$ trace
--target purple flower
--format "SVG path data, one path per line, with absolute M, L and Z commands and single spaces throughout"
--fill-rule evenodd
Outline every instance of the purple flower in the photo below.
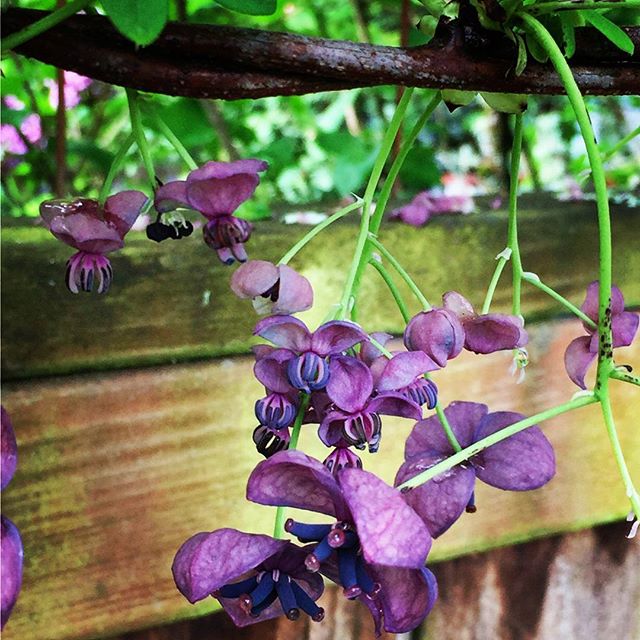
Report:
M 499 489 L 520 491 L 538 488 L 547 483 L 555 473 L 555 456 L 551 445 L 537 426 L 532 426 L 484 450 L 471 458 L 405 494 L 406 501 L 423 519 L 434 538 L 446 531 L 466 509 L 475 512 L 474 489 L 476 477 L 488 484 Z M 397 486 L 455 453 L 436 415 L 417 423 L 405 444 L 405 462 L 400 468 L 395 480 Z M 453 402 L 445 410 L 445 414 L 460 445 L 465 448 L 491 434 L 524 418 L 521 414 L 512 412 L 488 413 L 487 405 L 471 402 Z
M 80 102 L 80 92 L 88 88 L 92 82 L 91 78 L 69 71 L 64 71 L 64 101 L 66 109 L 74 107 Z M 59 97 L 58 84 L 56 80 L 50 79 L 45 79 L 44 84 L 49 88 L 49 103 L 54 110 L 58 107 Z
M 185 181 L 172 181 L 160 187 L 155 193 L 155 208 L 161 214 L 183 206 L 198 211 L 209 220 L 203 231 L 205 243 L 216 251 L 219 258 L 224 264 L 231 264 L 236 260 L 243 263 L 248 259 L 243 245 L 249 238 L 252 228 L 250 223 L 232 215 L 240 205 L 252 196 L 260 181 L 258 173 L 267 169 L 267 163 L 257 159 L 246 159 L 228 163 L 211 161 L 190 172 Z
M 468 214 L 473 210 L 474 204 L 473 198 L 468 194 L 447 195 L 438 190 L 429 190 L 417 194 L 408 204 L 392 211 L 390 215 L 391 219 L 396 219 L 415 227 L 424 226 L 432 217 L 443 214 L 454 213 Z
M 280 264 L 276 266 L 272 263 L 260 260 L 251 260 L 237 269 L 231 279 L 231 288 L 236 295 L 241 298 L 251 298 L 255 309 L 260 315 L 271 314 L 290 314 L 310 309 L 313 303 L 313 291 L 308 280 L 287 265 Z
M 428 356 L 440 367 L 446 366 L 447 360 L 454 358 L 461 352 L 464 345 L 465 335 L 462 325 L 456 314 L 447 309 L 438 308 L 428 311 L 424 311 L 411 318 L 404 332 L 404 344 L 409 351 L 422 351 Z
M 478 315 L 469 301 L 460 294 L 451 290 L 443 295 L 444 308 L 456 314 L 461 322 L 464 330 L 464 348 L 477 354 L 486 354 L 501 350 L 520 348 L 528 343 L 528 336 L 523 327 L 523 322 L 521 318 L 513 315 L 499 314 L 484 314 Z
M 266 318 L 258 323 L 254 330 L 254 334 L 263 337 L 279 347 L 289 350 L 294 356 L 289 360 L 287 370 L 289 382 L 294 387 L 307 393 L 323 389 L 329 380 L 329 357 L 340 354 L 359 343 L 367 340 L 367 334 L 358 326 L 348 321 L 331 321 L 322 325 L 314 332 L 310 332 L 304 323 L 295 317 L 283 315 Z
M 422 359 L 414 354 L 397 354 L 415 357 L 416 361 L 408 372 L 400 367 L 388 367 L 378 381 L 378 386 L 383 392 L 373 397 L 374 385 L 372 373 L 364 363 L 357 359 L 345 356 L 332 357 L 329 367 L 330 374 L 326 389 L 328 395 L 334 406 L 325 414 L 318 431 L 319 438 L 328 446 L 354 446 L 359 449 L 364 449 L 367 444 L 371 454 L 377 451 L 380 443 L 382 424 L 380 414 L 391 415 L 419 420 L 423 415 L 420 406 L 395 390 L 409 380 L 413 380 L 421 370 Z
M 2 514 L 0 526 L 0 548 L 2 565 L 1 578 L 1 613 L 0 628 L 4 627 L 17 600 L 21 587 L 22 580 L 23 548 L 18 528 Z M 11 481 L 17 465 L 17 444 L 10 418 L 4 407 L 1 407 L 0 433 L 1 451 L 1 488 L 4 489 Z
M 112 280 L 112 269 L 109 261 L 104 254 L 120 249 L 124 246 L 124 237 L 135 221 L 148 199 L 143 192 L 131 190 L 118 193 L 109 197 L 102 207 L 97 200 L 80 198 L 72 201 L 56 200 L 44 201 L 40 206 L 40 214 L 45 224 L 55 237 L 78 250 L 67 262 L 66 285 L 73 294 L 81 290 L 89 293 L 97 279 L 97 293 L 107 292 Z
M 306 565 L 313 571 L 320 571 L 343 586 L 346 597 L 360 599 L 372 611 L 377 631 L 383 624 L 386 631 L 398 633 L 409 631 L 418 626 L 431 609 L 436 598 L 437 592 L 434 576 L 423 566 L 432 543 L 429 533 L 423 522 L 406 503 L 400 493 L 372 474 L 357 468 L 344 468 L 335 476 L 318 461 L 298 451 L 286 451 L 260 463 L 251 474 L 247 488 L 247 498 L 261 504 L 292 507 L 322 513 L 336 519 L 333 524 L 310 525 L 288 520 L 284 528 L 304 542 L 314 543 L 314 547 L 307 547 Z
M 208 533 L 202 532 L 194 535 L 185 542 L 176 554 L 172 567 L 175 583 L 182 594 L 193 604 L 211 595 L 216 597 L 237 626 L 241 627 L 285 614 L 291 620 L 298 619 L 301 609 L 317 622 L 323 619 L 324 611 L 314 603 L 323 593 L 323 582 L 320 576 L 306 569 L 304 562 L 308 552 L 287 541 L 225 528 Z
M 566 370 L 571 380 L 581 388 L 586 389 L 584 378 L 589 367 L 598 355 L 599 341 L 597 330 L 583 322 L 585 329 L 588 335 L 575 338 L 567 347 L 564 358 Z M 611 322 L 613 345 L 603 345 L 604 351 L 609 351 L 613 348 L 631 345 L 637 331 L 640 319 L 638 314 L 624 311 L 624 298 L 619 288 L 613 285 L 609 316 Z M 598 323 L 599 289 L 598 280 L 589 284 L 586 297 L 581 309 L 593 322 Z
M 349 447 L 343 446 L 337 446 L 322 463 L 335 477 L 343 468 L 357 468 L 362 469 L 362 461 Z

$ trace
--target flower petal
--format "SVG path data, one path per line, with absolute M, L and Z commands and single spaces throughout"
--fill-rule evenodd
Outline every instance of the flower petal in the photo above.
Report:
M 501 489 L 519 491 L 533 489 L 543 486 L 555 475 L 555 455 L 551 444 L 537 426 L 532 426 L 486 449 L 472 459 L 478 478 L 490 485 Z M 474 438 L 477 441 L 525 418 L 522 414 L 511 412 L 496 412 L 487 415 L 479 425 Z
M 279 452 L 258 464 L 249 477 L 247 488 L 247 500 L 271 506 L 285 506 L 313 511 L 343 519 L 349 515 L 339 487 L 328 469 L 318 461 L 297 450 Z
M 94 253 L 102 254 L 122 248 L 124 244 L 121 236 L 115 227 L 104 221 L 81 213 L 53 218 L 49 228 L 52 234 L 61 241 L 79 250 Z
M 254 174 L 265 171 L 268 167 L 268 163 L 262 160 L 251 158 L 249 159 L 242 159 L 231 162 L 222 162 L 210 161 L 206 163 L 201 167 L 190 172 L 188 179 L 190 181 L 198 181 L 210 179 L 224 179 L 235 175 Z
M 419 313 L 410 320 L 404 332 L 404 343 L 409 351 L 423 351 L 435 362 L 441 367 L 445 366 L 448 359 L 456 357 L 461 351 L 464 345 L 465 334 L 461 323 L 456 314 L 446 309 L 432 309 L 434 310 Z
M 191 208 L 186 193 L 186 181 L 171 181 L 161 186 L 156 190 L 154 198 L 154 208 L 160 213 L 172 211 L 178 208 Z
M 630 312 L 623 312 L 612 317 L 612 325 L 613 347 L 617 347 L 628 346 L 632 343 L 637 331 L 640 320 L 640 316 L 636 313 Z
M 355 468 L 345 468 L 338 473 L 338 481 L 344 493 L 344 497 L 352 514 L 362 548 L 364 558 L 367 562 L 394 567 L 421 568 L 424 564 L 431 545 L 431 537 L 426 527 L 418 515 L 406 504 L 401 493 L 385 483 L 374 474 Z
M 376 388 L 380 392 L 389 391 L 396 391 L 405 387 L 414 382 L 416 378 L 427 372 L 440 368 L 428 355 L 421 351 L 413 351 L 411 352 L 403 352 L 395 354 L 387 362 L 377 381 Z
M 0 552 L 2 563 L 0 596 L 1 606 L 0 628 L 3 628 L 7 621 L 18 597 L 22 584 L 23 550 L 21 538 L 17 527 L 6 516 L 1 516 L 0 527 Z
M 346 321 L 330 321 L 320 326 L 314 333 L 312 339 L 312 350 L 319 355 L 324 356 L 338 354 L 368 339 L 367 334 L 356 324 Z
M 528 336 L 523 327 L 522 321 L 519 317 L 503 314 L 488 314 L 481 315 L 464 322 L 465 338 L 465 349 L 480 354 L 486 354 L 501 350 L 518 348 L 528 344 Z
M 415 456 L 419 456 L 428 451 L 432 451 L 448 455 L 454 452 L 447 438 L 439 418 L 436 414 L 417 423 L 414 427 L 406 442 L 405 449 L 405 459 L 409 459 Z M 465 447 L 471 444 L 476 428 L 488 411 L 488 407 L 483 404 L 471 402 L 454 401 L 443 411 L 460 445 Z
M 341 411 L 329 411 L 323 415 L 318 431 L 318 437 L 327 447 L 347 447 L 351 445 L 343 438 L 345 419 L 349 416 Z
M 121 237 L 125 236 L 135 222 L 148 199 L 146 195 L 140 191 L 134 190 L 127 190 L 115 194 L 107 198 L 104 208 L 104 216 L 106 220 L 115 226 Z
M 3 406 L 0 407 L 1 419 L 0 426 L 1 430 L 0 434 L 1 454 L 0 466 L 1 472 L 1 484 L 0 489 L 4 489 L 10 482 L 16 470 L 18 459 L 17 445 L 15 435 L 10 417 L 8 413 Z
M 466 298 L 456 291 L 447 291 L 442 298 L 444 307 L 457 315 L 463 323 L 468 320 L 477 317 L 477 315 L 472 305 Z
M 373 390 L 373 379 L 368 367 L 362 362 L 354 358 L 346 356 L 336 356 L 331 359 L 329 365 L 330 374 L 326 389 L 327 393 L 333 402 L 341 409 L 349 413 L 354 413 L 363 409 Z
M 240 298 L 253 298 L 261 295 L 269 291 L 276 283 L 280 277 L 278 269 L 275 265 L 270 262 L 261 260 L 250 260 L 239 267 L 232 275 L 230 285 L 233 292 Z
M 379 357 L 383 356 L 382 352 L 369 341 L 367 341 L 362 344 L 359 356 L 362 361 L 369 366 Z M 384 346 L 394 337 L 391 334 L 383 332 L 375 332 L 370 335 L 375 341 Z
M 288 541 L 275 539 L 265 535 L 249 534 L 231 528 L 223 528 L 210 533 L 202 532 L 191 537 L 180 547 L 173 561 L 172 571 L 176 585 L 183 595 L 192 603 L 201 600 L 226 584 L 235 581 L 249 571 L 255 568 L 275 553 L 288 545 Z
M 271 392 L 275 392 L 284 394 L 296 392 L 289 382 L 287 374 L 287 361 L 294 356 L 289 350 L 279 349 L 257 361 L 254 366 L 254 374 L 259 382 L 260 382 Z
M 420 420 L 422 417 L 422 409 L 418 404 L 399 393 L 386 392 L 375 397 L 366 406 L 367 411 L 385 415 L 397 416 L 414 420 Z
M 287 315 L 279 315 L 266 318 L 257 323 L 254 330 L 254 335 L 258 335 L 270 341 L 277 346 L 286 348 L 298 353 L 310 350 L 311 346 L 311 334 L 304 323 L 297 318 Z
M 476 473 L 471 465 L 465 467 L 458 465 L 427 482 L 403 494 L 405 500 L 423 520 L 434 538 L 443 534 L 463 513 L 472 495 L 475 483 Z M 445 459 L 445 455 L 434 452 L 427 452 L 420 456 L 409 459 L 400 467 L 394 483 L 396 486 Z
M 597 323 L 598 319 L 599 301 L 599 281 L 592 281 L 588 286 L 585 300 L 581 306 L 581 310 L 592 320 Z M 621 290 L 616 286 L 612 286 L 611 311 L 612 316 L 618 315 L 624 311 L 624 299 Z M 593 331 L 589 327 L 588 330 Z
M 568 346 L 565 352 L 564 357 L 565 368 L 570 379 L 577 385 L 583 389 L 586 389 L 584 378 L 589 367 L 597 355 L 597 351 L 591 351 L 590 346 L 591 340 L 591 336 L 580 336 L 572 341 Z
M 273 307 L 273 313 L 282 314 L 287 314 L 301 312 L 311 308 L 313 304 L 313 290 L 308 279 L 291 268 L 287 265 L 278 265 L 279 277 L 279 290 L 278 297 Z

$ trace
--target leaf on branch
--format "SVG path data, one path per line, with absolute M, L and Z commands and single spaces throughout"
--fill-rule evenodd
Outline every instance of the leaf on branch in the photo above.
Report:
M 240 13 L 250 15 L 261 16 L 272 15 L 277 9 L 277 0 L 216 0 L 216 2 L 227 9 Z
M 623 51 L 629 54 L 634 54 L 634 44 L 627 34 L 617 25 L 606 17 L 595 11 L 581 11 L 583 16 L 592 26 L 598 30 L 615 45 Z
M 160 35 L 168 19 L 168 8 L 169 0 L 100 0 L 105 12 L 119 31 L 125 36 L 137 44 L 143 46 L 150 44 Z
M 518 114 L 523 113 L 527 106 L 527 96 L 523 94 L 489 93 L 482 92 L 480 94 L 486 103 L 492 108 L 497 111 L 507 113 Z

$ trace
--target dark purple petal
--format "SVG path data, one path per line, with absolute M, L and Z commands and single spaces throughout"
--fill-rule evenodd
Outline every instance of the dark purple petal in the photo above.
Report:
M 160 213 L 172 211 L 178 208 L 191 208 L 186 193 L 186 181 L 171 181 L 161 186 L 156 190 L 154 200 L 154 208 Z
M 359 356 L 362 361 L 369 366 L 379 357 L 383 356 L 382 352 L 369 341 L 367 341 L 362 344 Z M 375 332 L 370 335 L 377 342 L 383 346 L 385 346 L 389 341 L 393 339 L 393 335 L 383 332 Z
M 426 527 L 418 515 L 406 504 L 401 493 L 388 485 L 371 473 L 355 468 L 344 468 L 337 476 L 355 524 L 365 560 L 370 563 L 396 567 L 421 568 L 424 564 L 431 545 L 431 537 Z
M 341 519 L 348 518 L 348 511 L 340 490 L 333 476 L 323 464 L 297 450 L 278 452 L 270 458 L 258 464 L 249 478 L 247 486 L 247 500 L 272 506 L 285 506 L 319 512 Z
M 346 321 L 330 321 L 320 326 L 314 333 L 312 339 L 312 350 L 319 355 L 324 356 L 338 354 L 368 339 L 367 334 L 356 324 Z
M 440 368 L 427 354 L 421 351 L 396 353 L 392 358 L 387 361 L 382 372 L 377 380 L 376 389 L 381 392 L 388 391 L 396 391 L 405 387 L 414 382 L 416 378 L 427 372 Z
M 294 388 L 290 385 L 287 375 L 287 362 L 293 355 L 289 350 L 279 349 L 264 357 L 257 361 L 254 366 L 254 373 L 257 379 L 270 391 L 284 394 L 295 392 Z
M 221 180 L 235 175 L 256 174 L 265 171 L 268 167 L 268 163 L 262 160 L 252 158 L 238 160 L 231 162 L 222 162 L 210 161 L 206 163 L 201 167 L 190 172 L 188 180 L 193 181 L 198 181 L 212 179 Z
M 463 323 L 470 319 L 477 317 L 477 315 L 472 305 L 466 298 L 456 291 L 449 291 L 444 294 L 442 298 L 444 307 L 456 314 Z
M 17 527 L 6 516 L 1 516 L 0 527 L 0 552 L 2 564 L 0 592 L 1 606 L 1 613 L 0 628 L 4 628 L 18 597 L 22 582 L 23 548 L 21 538 Z
M 418 404 L 399 393 L 394 393 L 388 392 L 375 397 L 367 404 L 366 409 L 369 412 L 406 418 L 419 421 L 422 417 L 422 409 Z
M 581 306 L 581 310 L 592 320 L 597 323 L 598 321 L 599 299 L 599 281 L 592 281 L 588 286 L 585 300 Z M 612 316 L 618 315 L 624 311 L 624 301 L 623 294 L 617 286 L 612 286 L 611 311 Z M 591 333 L 594 329 L 586 327 Z
M 373 390 L 373 379 L 368 367 L 362 362 L 354 358 L 346 356 L 338 356 L 331 359 L 329 366 L 330 376 L 326 388 L 327 394 L 336 405 L 345 412 L 354 413 L 363 409 Z
M 543 486 L 555 475 L 555 456 L 551 444 L 537 426 L 532 426 L 486 449 L 472 459 L 478 478 L 490 485 L 501 489 L 519 491 L 533 489 Z M 477 441 L 525 418 L 522 414 L 511 412 L 497 412 L 486 415 L 477 429 L 474 440 Z
M 250 260 L 242 265 L 233 273 L 230 284 L 232 290 L 239 298 L 253 298 L 261 295 L 269 291 L 276 283 L 280 277 L 278 269 L 275 265 L 269 262 L 261 260 Z
M 427 312 L 422 312 L 411 319 L 404 332 L 404 343 L 409 351 L 423 351 L 435 362 L 441 367 L 445 366 L 448 359 L 456 357 L 461 351 L 464 345 L 465 334 L 461 323 L 456 314 L 445 309 L 434 309 Z
M 629 312 L 623 312 L 612 317 L 612 325 L 613 347 L 617 347 L 628 346 L 632 343 L 638 329 L 640 318 L 637 313 Z
M 278 265 L 279 277 L 279 294 L 272 311 L 277 314 L 288 314 L 304 311 L 312 307 L 313 303 L 313 290 L 310 283 L 307 278 L 303 276 L 287 265 Z
M 258 335 L 270 341 L 277 346 L 286 348 L 298 353 L 311 350 L 311 335 L 304 323 L 298 319 L 294 317 L 286 315 L 267 317 L 259 322 L 254 329 L 254 335 Z
M 52 219 L 49 229 L 54 236 L 63 242 L 79 250 L 91 253 L 102 254 L 122 248 L 124 244 L 121 236 L 115 227 L 102 220 L 80 213 L 59 217 Z
M 443 534 L 464 512 L 473 492 L 476 475 L 474 469 L 470 465 L 465 467 L 458 465 L 422 485 L 412 489 L 403 495 L 406 501 L 419 515 L 423 520 L 434 538 Z M 429 452 L 417 457 L 411 458 L 400 467 L 394 483 L 396 486 L 424 471 L 447 457 L 435 452 Z
M 181 547 L 174 558 L 172 569 L 175 582 L 181 593 L 192 603 L 203 599 L 224 585 L 235 581 L 290 543 L 284 540 L 277 540 L 268 536 L 244 533 L 231 528 L 224 528 L 209 533 L 205 532 L 199 533 L 188 539 Z
M 417 423 L 414 427 L 406 442 L 405 449 L 405 459 L 409 459 L 415 456 L 419 456 L 426 452 L 435 452 L 447 455 L 453 454 L 453 450 L 446 436 L 437 414 Z M 454 401 L 443 411 L 459 443 L 463 448 L 469 446 L 473 440 L 473 436 L 477 427 L 488 411 L 488 407 L 483 404 L 471 402 Z
M 148 199 L 146 195 L 140 191 L 134 190 L 127 190 L 113 195 L 106 199 L 104 210 L 104 216 L 106 221 L 114 225 L 121 237 L 125 236 L 135 222 Z
M 1 430 L 0 434 L 1 452 L 1 458 L 0 462 L 1 472 L 1 484 L 0 489 L 4 489 L 10 482 L 16 470 L 18 459 L 17 445 L 15 435 L 9 414 L 2 405 L 0 409 L 1 417 Z
M 318 437 L 328 447 L 347 447 L 351 445 L 343 437 L 345 421 L 349 416 L 341 411 L 330 411 L 324 414 L 318 429 Z
M 528 335 L 524 329 L 522 320 L 515 316 L 500 314 L 486 314 L 464 321 L 465 341 L 465 348 L 475 353 L 486 354 L 501 350 L 518 348 L 528 344 Z
M 285 350 L 277 349 L 271 345 L 261 344 L 256 345 L 252 345 L 251 349 L 254 354 L 256 361 L 258 361 L 263 358 L 271 355 L 277 351 L 287 351 Z M 292 352 L 288 352 L 292 355 Z
M 591 336 L 580 336 L 572 341 L 568 346 L 565 352 L 564 357 L 565 368 L 570 379 L 577 385 L 583 389 L 586 389 L 584 378 L 589 367 L 597 356 L 597 351 L 591 351 L 590 346 L 591 340 Z
M 437 582 L 432 572 L 428 568 L 416 569 L 410 569 L 372 565 L 369 569 L 373 580 L 379 583 L 381 587 L 378 599 L 382 608 L 385 630 L 390 633 L 404 633 L 412 631 L 420 625 L 432 609 L 438 596 Z M 365 597 L 359 599 L 364 602 Z

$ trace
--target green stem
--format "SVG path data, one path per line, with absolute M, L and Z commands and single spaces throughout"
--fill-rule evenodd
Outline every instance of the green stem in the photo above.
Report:
M 315 226 L 288 250 L 278 262 L 278 264 L 288 264 L 302 248 L 324 229 L 349 213 L 361 207 L 362 207 L 363 200 L 358 197 L 357 201 L 337 211 L 327 218 Z
M 443 409 L 441 404 L 438 399 L 435 409 L 446 436 L 449 442 L 456 453 L 461 452 L 462 448 L 457 439 Z
M 393 297 L 400 312 L 406 324 L 410 320 L 411 316 L 399 290 L 393 281 L 389 273 L 381 263 L 374 259 L 370 261 L 371 266 L 376 269 L 384 281 Z
M 640 377 L 633 375 L 627 371 L 623 371 L 618 368 L 613 368 L 610 373 L 610 377 L 617 380 L 627 382 L 636 386 L 640 386 Z
M 602 158 L 603 162 L 605 162 L 615 155 L 619 151 L 624 147 L 632 140 L 640 134 L 640 125 L 620 140 L 612 147 L 609 150 L 602 154 Z
M 424 310 L 428 312 L 432 308 L 428 301 L 412 278 L 409 275 L 399 262 L 373 234 L 369 234 L 369 243 L 379 251 L 385 259 L 389 262 L 404 281 L 421 304 Z
M 2 54 L 9 50 L 14 49 L 20 45 L 48 30 L 75 14 L 87 6 L 93 0 L 75 0 L 63 7 L 50 13 L 41 19 L 29 25 L 23 29 L 5 38 L 2 44 Z
M 561 10 L 573 11 L 582 10 L 599 10 L 622 9 L 631 9 L 640 7 L 640 0 L 615 0 L 611 1 L 603 0 L 599 0 L 592 2 L 577 2 L 574 0 L 565 1 L 559 0 L 559 1 L 539 3 L 533 6 L 527 8 L 527 10 L 536 15 L 542 15 Z
M 158 113 L 154 109 L 151 113 L 160 131 L 174 148 L 188 167 L 192 170 L 198 169 L 198 165 L 191 155 L 168 125 L 164 121 Z
M 490 307 L 500 278 L 506 264 L 509 260 L 512 253 L 511 249 L 507 248 L 496 257 L 497 263 L 496 267 L 488 288 L 482 307 L 481 314 L 485 314 L 489 313 Z
M 300 432 L 304 416 L 309 405 L 310 399 L 310 395 L 306 394 L 302 394 L 301 400 L 292 429 L 288 450 L 296 450 Z M 274 531 L 273 538 L 284 538 L 284 525 L 286 513 L 285 507 L 278 506 L 277 509 L 274 524 Z
M 521 259 L 518 239 L 517 214 L 518 181 L 523 133 L 523 114 L 516 114 L 514 123 L 513 142 L 510 161 L 509 211 L 508 236 L 508 246 L 511 250 L 511 256 L 513 275 L 513 291 L 512 314 L 521 315 L 521 285 L 523 269 Z
M 599 394 L 603 417 L 616 462 L 625 487 L 626 494 L 630 501 L 636 519 L 640 521 L 640 498 L 631 478 L 622 450 L 615 425 L 611 404 L 609 392 L 609 379 L 600 387 Z
M 128 102 L 131 125 L 132 132 L 135 138 L 135 140 L 148 176 L 152 191 L 156 188 L 155 172 L 152 161 L 148 145 L 141 122 L 141 117 L 139 105 L 139 96 L 137 91 L 132 89 L 127 88 L 126 91 Z
M 364 257 L 368 236 L 371 218 L 371 208 L 374 194 L 387 160 L 391 152 L 395 138 L 400 127 L 413 92 L 413 88 L 408 88 L 404 92 L 385 134 L 368 182 L 363 199 L 363 208 L 360 229 L 352 262 L 345 284 L 343 295 L 340 302 L 340 317 L 343 318 L 350 314 L 352 301 L 358 289 L 368 258 Z
M 537 274 L 530 272 L 523 272 L 522 277 L 523 280 L 539 289 L 564 306 L 575 315 L 581 319 L 585 323 L 593 329 L 597 328 L 597 324 L 580 309 L 550 287 L 542 282 Z
M 572 410 L 592 404 L 598 401 L 594 394 L 580 396 L 568 402 L 519 421 L 500 430 L 472 444 L 430 468 L 399 485 L 399 489 L 410 489 L 422 485 L 435 477 L 472 457 L 487 448 L 536 424 Z
M 388 349 L 374 338 L 369 335 L 369 342 L 380 351 L 380 353 L 388 359 L 392 359 L 393 355 Z
M 103 205 L 107 198 L 111 189 L 113 181 L 125 158 L 135 140 L 136 139 L 132 131 L 124 141 L 114 158 L 111 164 L 104 182 L 100 191 L 98 199 L 100 204 Z

